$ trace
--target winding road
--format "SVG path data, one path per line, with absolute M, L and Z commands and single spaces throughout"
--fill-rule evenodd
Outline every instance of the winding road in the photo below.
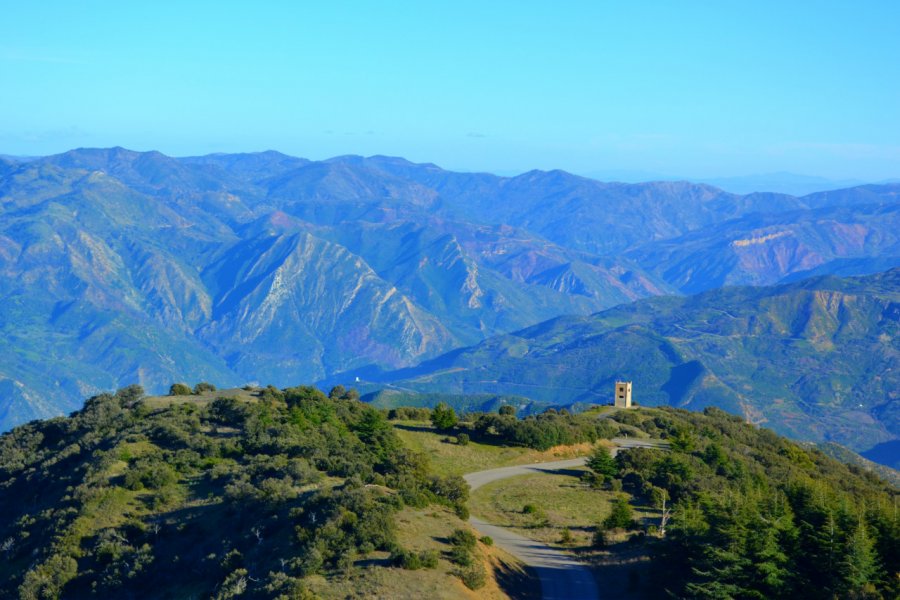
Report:
M 534 569 L 540 580 L 543 600 L 596 600 L 600 597 L 597 583 L 590 569 L 569 554 L 546 544 L 521 536 L 506 529 L 483 521 L 473 516 L 468 520 L 478 532 L 493 538 L 495 544 Z M 549 472 L 584 466 L 586 457 L 573 459 L 498 468 L 470 473 L 464 476 L 472 491 L 494 481 L 537 472 Z M 614 457 L 619 449 L 639 447 L 664 448 L 658 441 L 621 438 L 612 440 L 617 446 L 610 450 Z

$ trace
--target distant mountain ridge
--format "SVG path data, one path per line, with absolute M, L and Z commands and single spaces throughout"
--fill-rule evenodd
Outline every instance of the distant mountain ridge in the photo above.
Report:
M 774 194 L 732 195 L 710 186 L 678 182 L 635 184 L 604 183 L 558 171 L 532 171 L 510 179 L 482 173 L 456 173 L 399 158 L 346 156 L 315 162 L 272 151 L 184 158 L 114 148 L 83 149 L 26 161 L 0 162 L 0 428 L 77 408 L 89 394 L 137 382 L 158 393 L 174 381 L 210 379 L 224 385 L 322 379 L 337 372 L 405 368 L 454 349 L 565 314 L 585 315 L 637 299 L 734 281 L 769 281 L 816 269 L 852 272 L 893 265 L 898 186 L 871 186 L 803 198 Z M 782 228 L 806 227 L 806 243 L 817 258 L 747 271 L 721 258 L 719 227 L 744 240 L 773 219 Z M 752 264 L 765 264 L 765 244 L 748 245 Z M 712 265 L 702 279 L 687 273 L 684 262 Z M 839 223 L 826 244 L 819 244 L 825 221 Z M 690 244 L 669 249 L 671 239 L 691 239 Z M 862 226 L 866 243 L 849 243 Z
M 369 377 L 373 382 L 362 387 L 367 390 L 388 383 L 392 389 L 429 393 L 518 395 L 549 403 L 610 402 L 615 379 L 634 380 L 635 400 L 648 406 L 669 405 L 697 410 L 713 404 L 789 436 L 817 442 L 834 441 L 859 451 L 900 442 L 900 268 L 883 273 L 855 278 L 822 277 L 779 286 L 726 288 L 687 297 L 663 297 L 646 299 L 587 316 L 557 318 L 517 332 L 494 337 L 407 369 Z M 898 467 L 896 458 L 888 466 Z

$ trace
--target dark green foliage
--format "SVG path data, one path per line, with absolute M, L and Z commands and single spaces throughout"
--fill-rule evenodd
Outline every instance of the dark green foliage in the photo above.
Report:
M 597 419 L 594 415 L 573 415 L 565 411 L 560 412 L 554 409 L 549 409 L 542 414 L 529 416 L 520 420 L 513 415 L 485 414 L 478 415 L 470 429 L 473 438 L 486 443 L 499 443 L 524 446 L 544 451 L 556 445 L 570 445 L 585 442 L 594 442 L 599 439 L 613 437 L 618 431 L 617 426 Z
M 216 386 L 210 383 L 206 382 L 199 382 L 194 386 L 193 390 L 193 394 L 197 395 L 201 394 L 205 392 L 216 392 Z
M 345 390 L 328 397 L 312 387 L 262 388 L 255 403 L 219 398 L 206 405 L 184 403 L 151 410 L 141 400 L 143 390 L 132 388 L 95 396 L 69 418 L 30 423 L 0 437 L 0 596 L 42 599 L 65 597 L 143 597 L 148 589 L 163 597 L 269 598 L 275 589 L 294 598 L 308 595 L 301 579 L 314 574 L 345 578 L 352 571 L 355 558 L 376 550 L 396 550 L 394 514 L 407 501 L 420 507 L 435 501 L 463 512 L 469 489 L 462 477 L 432 477 L 422 456 L 403 448 L 381 411 L 357 401 Z M 435 568 L 438 557 L 436 552 L 423 552 L 396 559 L 406 568 Z
M 483 544 L 487 546 L 492 546 L 494 543 L 493 538 L 489 536 L 484 536 L 478 539 Z
M 597 474 L 606 477 L 612 477 L 616 475 L 618 471 L 616 464 L 609 450 L 603 446 L 597 446 L 588 459 L 586 465 Z
M 610 513 L 604 521 L 603 524 L 606 529 L 630 529 L 634 524 L 633 511 L 626 498 L 619 496 L 613 501 Z
M 477 538 L 471 531 L 467 530 L 457 529 L 450 535 L 450 543 L 455 546 L 459 546 L 469 550 L 475 549 Z
M 475 552 L 477 540 L 476 536 L 469 530 L 457 529 L 451 535 L 449 540 L 451 548 L 448 554 L 448 559 L 455 564 L 463 568 L 456 571 L 456 574 L 462 578 L 465 584 L 467 573 L 471 573 L 473 566 L 476 571 L 478 566 L 476 562 Z
M 444 403 L 440 403 L 432 409 L 431 417 L 431 421 L 435 428 L 439 430 L 448 430 L 453 428 L 458 423 L 458 418 L 453 408 Z
M 117 390 L 115 396 L 125 408 L 132 408 L 144 398 L 145 392 L 143 387 L 137 384 L 133 384 L 121 389 Z
M 426 550 L 418 553 L 401 549 L 392 553 L 391 558 L 391 562 L 395 565 L 407 570 L 415 570 L 423 568 L 428 569 L 432 569 L 436 568 L 438 564 L 439 556 L 437 552 L 433 550 Z
M 457 435 L 457 444 L 463 446 L 469 445 L 468 444 L 470 440 L 470 436 L 465 433 L 461 433 Z
M 472 590 L 477 590 L 482 588 L 486 583 L 487 576 L 484 566 L 479 563 L 475 563 L 467 566 L 467 567 L 457 570 L 457 573 L 465 585 Z
M 516 416 L 516 408 L 511 405 L 502 405 L 498 410 L 498 414 L 502 416 Z
M 192 391 L 188 385 L 184 383 L 175 383 L 170 386 L 169 391 L 169 396 L 180 396 L 191 395 Z
M 397 408 L 393 408 L 388 411 L 388 418 L 391 420 L 400 420 L 423 421 L 429 420 L 431 415 L 431 410 L 423 407 L 399 407 Z
M 667 437 L 673 442 L 670 451 L 643 449 L 621 450 L 615 460 L 624 489 L 638 501 L 661 509 L 664 497 L 671 512 L 664 537 L 655 545 L 657 585 L 676 598 L 891 598 L 900 596 L 900 517 L 897 510 L 900 491 L 866 471 L 836 462 L 820 452 L 804 448 L 713 407 L 701 414 L 672 409 L 641 410 L 612 417 L 632 424 L 657 437 Z M 625 520 L 626 501 L 617 499 L 604 527 L 620 526 Z

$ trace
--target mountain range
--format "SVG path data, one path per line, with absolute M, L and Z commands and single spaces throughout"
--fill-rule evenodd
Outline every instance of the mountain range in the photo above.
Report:
M 615 380 L 633 380 L 635 401 L 648 406 L 669 405 L 696 410 L 715 405 L 790 437 L 820 442 L 835 441 L 897 468 L 900 438 L 900 267 L 883 273 L 855 278 L 820 277 L 771 287 L 729 287 L 687 297 L 670 296 L 646 299 L 587 316 L 564 316 L 513 333 L 497 336 L 404 370 L 371 376 L 362 388 L 384 386 L 405 392 L 463 394 L 515 394 L 551 404 L 611 403 Z
M 711 186 L 683 182 L 605 183 L 559 171 L 533 171 L 514 177 L 454 172 L 397 158 L 345 156 L 317 162 L 270 152 L 180 158 L 116 148 L 84 149 L 24 161 L 0 160 L 0 428 L 74 409 L 90 394 L 136 382 L 157 393 L 175 381 L 209 380 L 225 386 L 256 381 L 281 385 L 346 373 L 407 368 L 457 349 L 564 315 L 584 316 L 651 296 L 701 292 L 724 285 L 775 283 L 805 274 L 862 274 L 898 265 L 898 185 L 873 185 L 800 197 L 769 193 L 734 195 Z

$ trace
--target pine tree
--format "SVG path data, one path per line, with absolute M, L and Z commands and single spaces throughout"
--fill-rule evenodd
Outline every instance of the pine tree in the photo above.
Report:
M 860 517 L 859 523 L 848 540 L 847 550 L 844 561 L 844 578 L 845 588 L 849 595 L 860 597 L 866 597 L 876 581 L 879 571 L 878 558 L 874 548 L 874 543 L 868 532 L 864 519 Z
M 609 450 L 604 446 L 598 446 L 593 452 L 585 464 L 596 473 L 605 477 L 614 477 L 618 472 L 616 464 Z
M 432 412 L 431 421 L 435 428 L 441 430 L 448 430 L 453 428 L 457 423 L 458 419 L 454 409 L 445 403 L 441 402 L 436 405 Z

